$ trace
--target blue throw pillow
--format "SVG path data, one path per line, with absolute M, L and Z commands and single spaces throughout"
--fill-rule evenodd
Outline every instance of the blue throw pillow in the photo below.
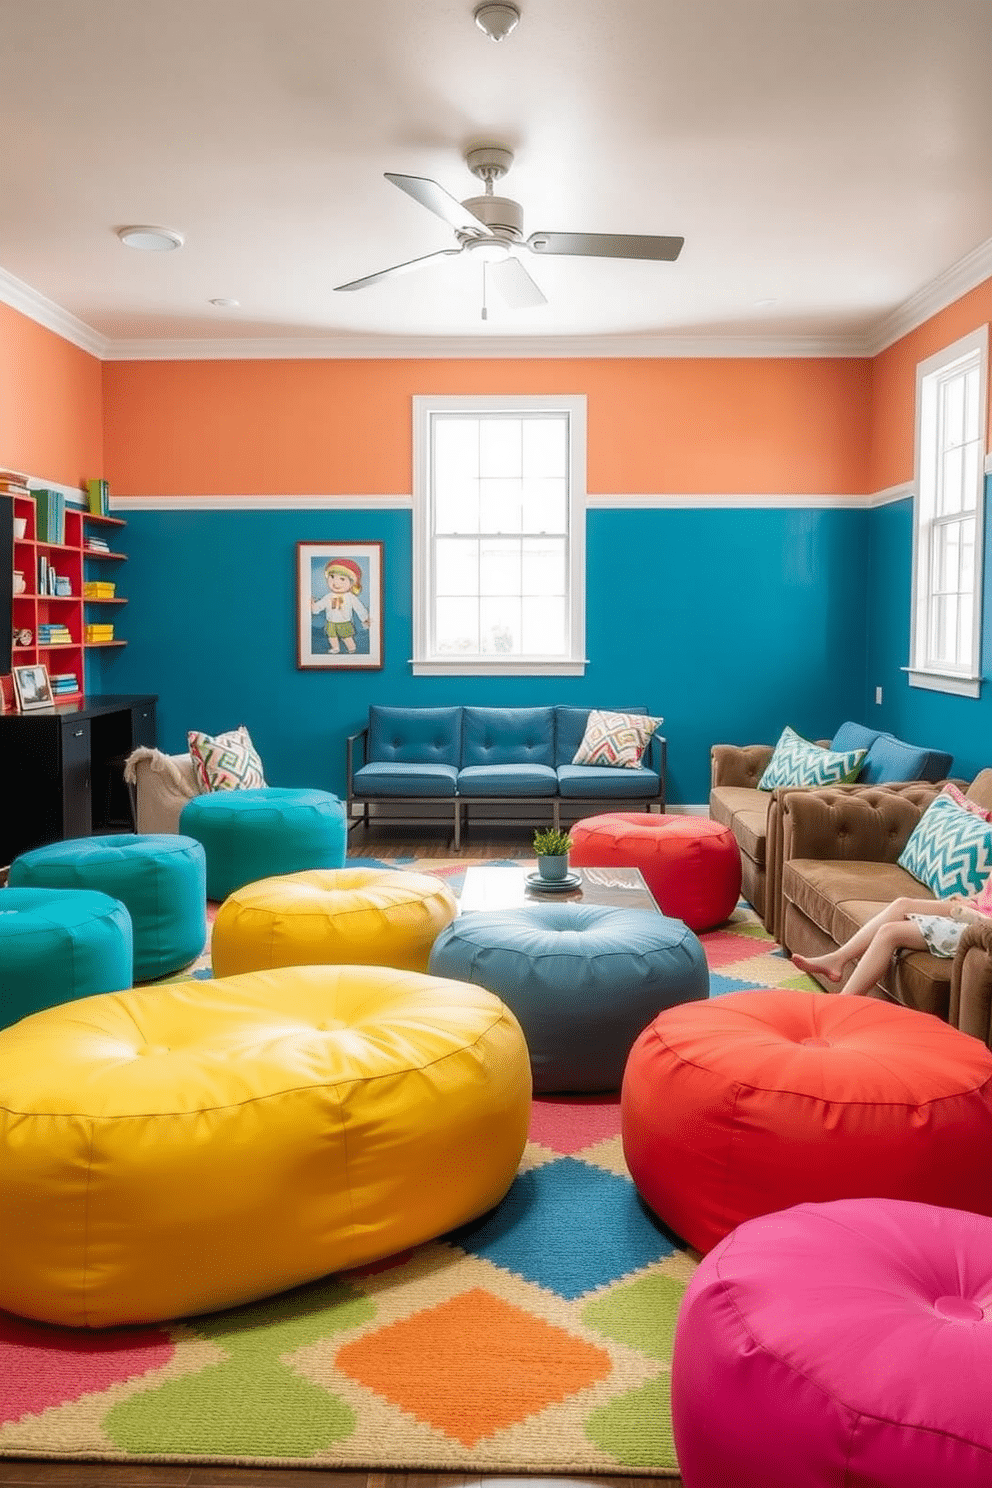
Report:
M 957 894 L 974 895 L 983 887 L 992 873 L 992 825 L 973 813 L 958 806 L 950 795 L 942 793 L 936 797 L 924 813 L 898 859 L 898 864 L 941 899 Z
M 910 745 L 892 736 L 880 735 L 870 746 L 859 777 L 859 783 L 876 785 L 893 782 L 923 779 L 931 753 L 928 749 Z

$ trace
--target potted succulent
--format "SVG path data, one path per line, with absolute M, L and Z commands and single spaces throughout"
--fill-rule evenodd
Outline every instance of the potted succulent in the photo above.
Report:
M 533 839 L 533 849 L 537 857 L 538 870 L 541 877 L 550 881 L 561 881 L 568 876 L 568 854 L 572 846 L 572 840 L 568 834 L 554 829 L 543 829 L 536 832 Z

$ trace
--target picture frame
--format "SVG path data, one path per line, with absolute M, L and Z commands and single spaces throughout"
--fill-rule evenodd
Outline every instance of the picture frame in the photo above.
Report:
M 55 701 L 47 668 L 44 664 L 13 666 L 12 673 L 14 689 L 18 710 L 23 713 L 54 707 Z
M 377 670 L 383 668 L 383 542 L 297 542 L 297 667 L 301 669 Z

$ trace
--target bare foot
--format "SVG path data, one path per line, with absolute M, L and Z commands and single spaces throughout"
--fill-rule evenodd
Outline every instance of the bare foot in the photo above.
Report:
M 841 981 L 842 970 L 838 970 L 832 965 L 827 964 L 826 958 L 808 958 L 794 953 L 791 958 L 794 965 L 807 975 L 824 977 L 829 981 L 835 983 Z

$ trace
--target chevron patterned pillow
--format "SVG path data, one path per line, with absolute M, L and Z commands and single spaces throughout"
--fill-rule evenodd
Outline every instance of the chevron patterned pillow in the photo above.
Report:
M 190 730 L 187 736 L 190 755 L 202 790 L 207 792 L 223 790 L 254 789 L 266 786 L 262 763 L 253 745 L 247 728 L 241 724 L 237 729 L 215 736 Z
M 663 721 L 662 717 L 597 710 L 591 710 L 588 716 L 584 736 L 572 761 L 574 765 L 593 765 L 621 768 L 640 768 L 645 750 L 653 734 Z
M 898 864 L 931 890 L 939 899 L 958 894 L 969 896 L 977 894 L 987 882 L 992 871 L 992 826 L 973 813 L 959 808 L 949 795 L 941 794 L 936 797 L 924 813 L 898 859 Z
M 805 739 L 790 728 L 785 727 L 758 785 L 759 790 L 769 791 L 781 786 L 813 787 L 854 782 L 867 750 L 862 748 L 843 752 L 833 752 Z

